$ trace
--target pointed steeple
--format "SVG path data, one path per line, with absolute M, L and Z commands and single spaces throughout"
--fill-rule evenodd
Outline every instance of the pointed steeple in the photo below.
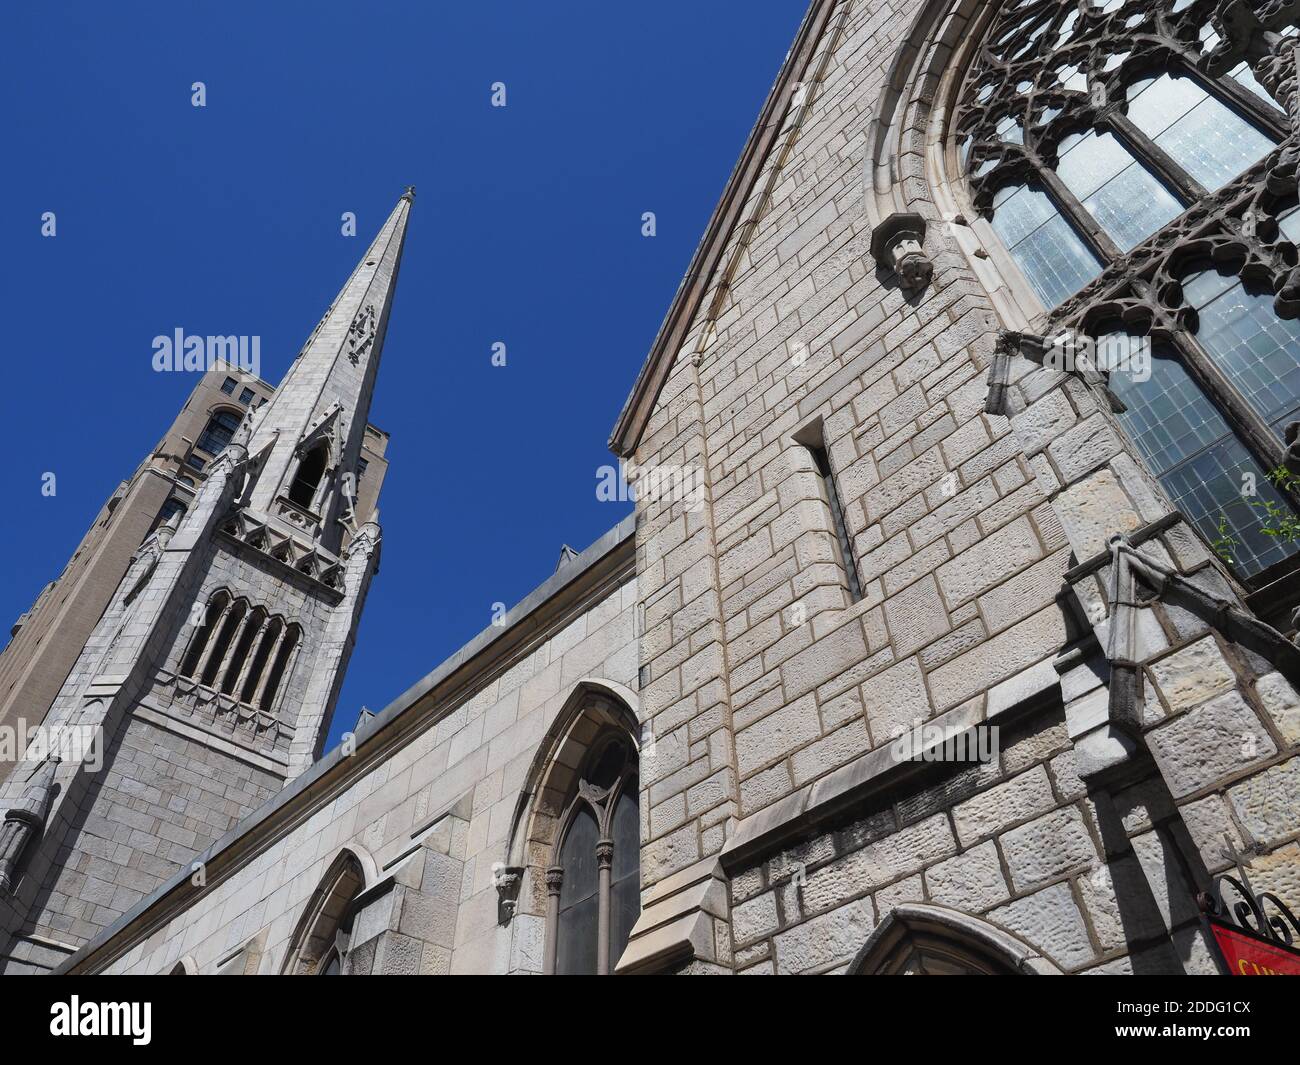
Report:
M 345 530 L 340 520 L 349 515 L 356 492 L 356 470 L 395 289 L 414 190 L 408 186 L 367 251 L 306 342 L 272 398 L 253 420 L 248 450 L 254 465 L 252 487 L 244 501 L 247 507 L 332 552 L 338 551 Z

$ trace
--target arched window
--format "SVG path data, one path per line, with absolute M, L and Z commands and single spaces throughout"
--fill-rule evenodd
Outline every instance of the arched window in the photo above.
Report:
M 212 595 L 202 616 L 202 622 L 190 643 L 181 666 L 181 674 L 188 677 L 196 677 L 205 652 L 217 627 L 223 620 L 231 599 L 230 594 L 222 589 Z
M 221 683 L 220 689 L 223 694 L 233 693 L 250 664 L 250 651 L 265 625 L 267 611 L 259 606 L 248 613 L 235 639 L 233 649 L 226 664 Z
M 278 646 L 284 627 L 283 621 L 277 617 L 271 619 L 262 631 L 248 671 L 239 692 L 239 701 L 246 704 L 252 704 L 269 659 Z
M 346 970 L 356 900 L 367 886 L 366 867 L 353 847 L 347 847 L 338 854 L 309 899 L 291 938 L 281 973 L 288 975 L 344 975 Z
M 178 499 L 174 497 L 169 497 L 164 503 L 160 511 L 157 523 L 158 526 L 165 524 L 176 514 L 184 515 L 187 511 L 186 506 Z
M 1263 500 L 1284 508 L 1287 504 L 1258 463 L 1170 345 L 1152 346 L 1143 339 L 1118 332 L 1105 335 L 1098 342 L 1100 368 L 1116 370 L 1108 375 L 1111 389 L 1127 408 L 1118 419 L 1153 474 L 1161 481 L 1174 504 L 1209 542 L 1216 544 L 1244 575 L 1254 574 L 1288 557 L 1286 546 L 1263 532 L 1267 514 Z M 1255 496 L 1242 495 L 1243 483 L 1255 486 Z
M 213 686 L 223 663 L 248 608 L 247 601 L 240 599 L 235 601 L 225 613 L 225 617 L 217 632 L 216 636 L 206 654 L 199 678 L 203 684 Z
M 908 902 L 894 907 L 882 918 L 848 968 L 849 975 L 1060 975 L 1061 970 L 1033 945 L 984 920 L 944 906 Z
M 638 788 L 635 750 L 628 737 L 613 731 L 603 734 L 590 748 L 576 778 L 552 866 L 547 870 L 548 906 L 547 971 L 560 975 L 605 974 L 613 971 L 640 911 Z
M 1284 107 L 1297 16 L 1276 4 L 1254 29 L 1238 18 L 1226 29 L 1207 0 L 1005 0 L 989 6 L 980 23 L 981 40 L 957 90 L 950 125 L 950 158 L 961 171 L 970 207 L 986 221 L 995 240 L 984 243 L 1039 298 L 1017 296 L 1034 332 L 1053 337 L 1065 330 L 1095 336 L 1118 331 L 1147 338 L 1151 378 L 1132 380 L 1125 365 L 1110 368 L 1110 387 L 1131 408 L 1119 420 L 1177 505 L 1249 587 L 1264 585 L 1295 564 L 1296 548 L 1278 523 L 1300 505 L 1283 469 L 1285 427 L 1300 420 L 1300 327 L 1292 320 L 1300 310 L 1294 175 L 1280 172 L 1278 147 L 1292 132 Z
M 300 630 L 296 624 L 287 626 L 278 642 L 262 692 L 256 704 L 263 712 L 270 713 L 272 709 L 290 660 L 299 640 Z
M 328 458 L 328 446 L 321 441 L 302 457 L 289 491 L 289 500 L 303 509 L 311 509 L 321 480 L 324 474 Z
M 219 410 L 212 415 L 195 446 L 213 456 L 220 453 L 230 442 L 242 419 L 240 414 L 227 410 Z

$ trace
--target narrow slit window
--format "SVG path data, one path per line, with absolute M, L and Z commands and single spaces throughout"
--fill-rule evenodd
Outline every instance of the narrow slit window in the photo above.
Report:
M 850 595 L 853 602 L 861 600 L 862 594 L 849 535 L 828 454 L 824 446 L 808 442 L 808 447 L 822 482 L 825 499 L 829 507 L 836 536 L 840 563 L 846 575 Z

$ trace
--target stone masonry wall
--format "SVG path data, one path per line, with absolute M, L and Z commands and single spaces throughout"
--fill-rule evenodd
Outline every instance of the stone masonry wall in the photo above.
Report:
M 543 735 L 582 678 L 598 678 L 635 689 L 635 582 L 629 581 L 571 621 L 494 679 L 432 716 L 426 728 L 380 763 L 367 769 L 302 820 L 110 967 L 112 972 L 165 973 L 182 957 L 192 957 L 200 972 L 210 972 L 242 944 L 261 937 L 260 972 L 278 972 L 304 906 L 343 847 L 348 844 L 372 856 L 381 877 L 393 882 L 365 909 L 353 936 L 354 948 L 376 941 L 354 958 L 359 972 L 476 972 L 541 971 L 542 923 L 537 915 L 520 914 L 508 925 L 499 925 L 492 864 L 504 861 L 506 837 L 525 776 Z M 454 892 L 447 886 L 454 869 Z
M 1059 649 L 1065 626 L 1054 600 L 1070 552 L 1005 420 L 982 414 L 994 322 L 987 299 L 941 227 L 928 242 L 937 274 L 920 298 L 908 298 L 871 264 L 863 205 L 862 142 L 885 64 L 910 16 L 912 4 L 853 5 L 839 45 L 756 229 L 716 328 L 698 321 L 675 364 L 635 459 L 644 469 L 694 462 L 704 465 L 708 504 L 694 522 L 664 504 L 643 507 L 638 542 L 648 630 L 642 646 L 644 707 L 660 747 L 686 752 L 684 770 L 659 762 L 646 782 L 652 822 L 645 873 L 649 883 L 719 849 L 715 809 L 749 815 L 892 738 L 897 730 L 970 699 Z M 794 436 L 820 420 L 865 595 L 852 605 L 834 549 L 833 526 L 807 450 Z M 711 773 L 730 785 L 702 796 L 698 787 Z M 720 735 L 730 718 L 735 743 Z M 698 369 L 687 355 L 703 346 Z

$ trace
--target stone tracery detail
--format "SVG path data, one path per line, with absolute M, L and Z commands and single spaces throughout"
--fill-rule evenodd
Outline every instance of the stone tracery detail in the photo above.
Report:
M 987 411 L 1005 414 L 1013 355 L 1078 375 L 1122 414 L 1124 389 L 1106 387 L 1114 366 L 1053 362 L 1054 345 L 1084 351 L 1094 337 L 1137 337 L 1160 357 L 1179 363 L 1244 446 L 1240 468 L 1258 476 L 1287 462 L 1289 445 L 1278 412 L 1259 404 L 1200 326 L 1209 304 L 1187 289 L 1205 290 L 1216 272 L 1243 308 L 1270 300 L 1277 319 L 1300 318 L 1300 274 L 1296 222 L 1297 99 L 1294 50 L 1300 7 L 1294 0 L 1110 0 L 1074 3 L 1044 0 L 1006 0 L 989 19 L 961 85 L 949 129 L 973 208 L 987 219 L 1048 310 L 1035 318 L 1036 333 L 1003 337 L 992 359 Z M 1203 148 L 1196 134 L 1217 128 L 1228 123 L 1226 159 L 1218 164 L 1218 144 Z M 1167 202 L 1158 212 L 1131 207 L 1144 188 Z M 1250 548 L 1244 576 L 1264 566 L 1264 548 Z M 1216 489 L 1216 504 L 1225 507 L 1235 465 Z M 1276 343 L 1295 351 L 1294 327 L 1279 328 Z M 1198 116 L 1171 141 L 1167 131 L 1195 111 Z M 1237 317 L 1232 328 L 1253 328 L 1246 317 Z M 1198 517 L 1205 535 L 1214 515 Z

